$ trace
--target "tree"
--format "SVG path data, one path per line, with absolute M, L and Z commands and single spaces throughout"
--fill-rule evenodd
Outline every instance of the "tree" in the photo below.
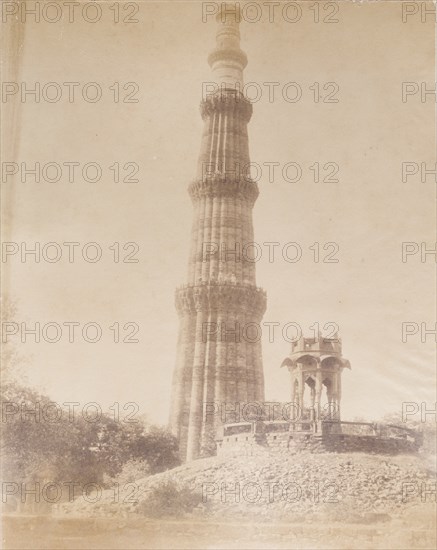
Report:
M 156 426 L 146 426 L 143 422 L 121 423 L 106 415 L 102 415 L 97 422 L 89 422 L 81 414 L 71 418 L 66 410 L 53 403 L 48 396 L 14 382 L 10 382 L 2 386 L 2 425 L 3 429 L 2 448 L 4 481 L 18 485 L 57 483 L 61 486 L 73 482 L 80 488 L 89 483 L 103 484 L 105 480 L 114 479 L 117 475 L 133 477 L 135 470 L 140 477 L 166 470 L 180 464 L 176 439 L 164 429 Z M 65 498 L 70 498 L 71 494 L 65 487 Z

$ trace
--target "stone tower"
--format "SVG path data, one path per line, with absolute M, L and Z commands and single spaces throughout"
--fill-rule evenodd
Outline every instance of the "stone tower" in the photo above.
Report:
M 341 375 L 344 368 L 350 368 L 350 362 L 342 357 L 342 347 L 341 340 L 336 336 L 332 338 L 323 338 L 320 333 L 316 337 L 312 338 L 301 337 L 298 341 L 293 342 L 290 356 L 285 359 L 281 366 L 287 366 L 291 376 L 291 402 L 295 404 L 295 414 L 299 415 L 303 422 L 308 421 L 316 423 L 322 420 L 340 420 L 341 382 Z M 305 396 L 309 393 L 309 401 L 305 402 Z M 325 407 L 321 406 L 325 394 Z
M 173 376 L 170 421 L 171 431 L 179 439 L 181 459 L 189 460 L 215 453 L 216 432 L 223 421 L 221 413 L 224 407 L 233 408 L 235 404 L 264 400 L 264 380 L 259 326 L 266 307 L 266 292 L 256 287 L 255 266 L 252 254 L 254 237 L 252 219 L 252 210 L 258 195 L 258 187 L 246 172 L 250 162 L 248 145 L 247 126 L 252 114 L 252 105 L 243 95 L 243 70 L 247 63 L 246 55 L 240 48 L 239 13 L 234 6 L 222 4 L 217 20 L 216 47 L 207 58 L 212 71 L 210 87 L 215 89 L 203 98 L 200 109 L 204 125 L 196 177 L 188 188 L 194 210 L 187 284 L 176 290 L 176 307 L 180 320 L 176 365 Z

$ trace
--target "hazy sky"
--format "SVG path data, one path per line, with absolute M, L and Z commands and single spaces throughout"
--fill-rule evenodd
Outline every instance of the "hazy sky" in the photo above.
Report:
M 288 401 L 290 392 L 288 372 L 279 366 L 291 348 L 280 332 L 287 322 L 297 322 L 308 336 L 313 323 L 337 322 L 343 341 L 343 351 L 353 368 L 343 374 L 343 417 L 376 417 L 387 412 L 399 412 L 403 401 L 435 403 L 435 343 L 431 334 L 423 344 L 419 334 L 402 343 L 402 322 L 423 322 L 433 329 L 435 321 L 435 264 L 431 255 L 421 264 L 419 254 L 401 263 L 403 241 L 435 243 L 435 183 L 430 175 L 424 184 L 417 175 L 402 183 L 402 162 L 435 162 L 434 106 L 432 95 L 421 102 L 419 93 L 402 103 L 402 81 L 435 83 L 433 22 L 421 23 L 419 15 L 402 22 L 401 2 L 339 3 L 338 23 L 315 23 L 311 2 L 301 3 L 301 20 L 291 24 L 278 15 L 271 23 L 265 7 L 260 22 L 241 24 L 242 46 L 249 59 L 245 80 L 256 83 L 262 92 L 249 125 L 251 158 L 261 166 L 260 195 L 254 209 L 255 236 L 264 253 L 257 265 L 257 283 L 267 290 L 268 307 L 263 320 L 280 323 L 273 344 L 263 332 L 263 352 L 267 399 Z M 79 17 L 71 24 L 66 15 L 58 23 L 27 23 L 20 82 L 60 83 L 64 94 L 58 103 L 10 100 L 2 108 L 20 107 L 21 133 L 15 158 L 2 159 L 27 164 L 57 162 L 99 163 L 104 174 L 97 184 L 78 177 L 70 184 L 65 175 L 58 183 L 21 181 L 19 175 L 3 184 L 5 220 L 4 240 L 20 243 L 80 242 L 75 262 L 69 263 L 66 247 L 59 263 L 21 261 L 14 255 L 4 265 L 3 289 L 19 301 L 18 323 L 99 322 L 103 331 L 102 340 L 94 344 L 83 342 L 79 333 L 75 343 L 69 343 L 66 327 L 59 343 L 20 343 L 18 334 L 11 339 L 30 360 L 25 368 L 30 381 L 47 391 L 56 401 L 98 402 L 105 409 L 114 402 L 136 402 L 153 421 L 167 422 L 178 326 L 174 302 L 174 287 L 185 282 L 193 209 L 186 189 L 195 174 L 202 127 L 199 109 L 203 83 L 210 80 L 207 54 L 214 47 L 216 25 L 212 17 L 203 24 L 201 2 L 139 2 L 138 23 L 113 23 L 114 13 L 102 2 L 102 19 L 92 25 Z M 139 263 L 113 263 L 112 243 L 137 242 Z M 316 263 L 309 247 L 316 243 L 337 242 L 339 263 Z M 138 343 L 113 343 L 113 323 L 138 323 Z M 337 163 L 339 183 L 314 182 L 310 165 Z M 114 182 L 113 164 L 137 163 L 139 183 Z M 134 87 L 123 90 L 124 83 L 133 82 L 138 86 L 137 103 L 114 102 L 113 83 L 120 83 L 122 97 Z M 87 263 L 80 257 L 83 244 L 97 241 L 104 251 L 101 262 Z M 97 82 L 103 93 L 101 101 L 90 104 L 81 98 L 84 83 Z M 335 88 L 322 89 L 326 82 L 336 82 L 338 103 L 314 102 L 314 82 L 324 96 Z M 284 164 L 296 161 L 302 168 L 301 180 L 290 184 L 280 175 Z M 302 258 L 297 264 L 285 261 L 280 251 L 291 241 L 302 246 Z M 299 102 L 285 102 L 281 92 L 289 82 L 297 82 L 303 93 Z M 69 103 L 65 82 L 79 82 L 74 103 Z M 280 242 L 271 264 L 264 242 Z M 265 163 L 281 163 L 271 183 Z M 276 82 L 274 102 L 270 102 L 266 82 Z M 330 13 L 321 6 L 320 18 Z

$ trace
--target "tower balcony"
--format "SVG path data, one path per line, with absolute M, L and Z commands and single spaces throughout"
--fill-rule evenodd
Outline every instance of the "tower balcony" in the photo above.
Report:
M 175 303 L 179 316 L 188 313 L 195 313 L 198 311 L 211 311 L 215 310 L 228 311 L 235 311 L 253 314 L 257 317 L 261 318 L 265 311 L 267 298 L 266 293 L 263 289 L 254 285 L 242 283 L 220 282 L 211 281 L 193 285 L 192 284 L 182 285 L 176 289 Z
M 209 173 L 200 178 L 193 180 L 187 189 L 193 203 L 203 197 L 215 198 L 216 197 L 231 197 L 245 199 L 253 206 L 259 194 L 259 189 L 257 183 L 245 175 L 239 175 L 237 171 L 229 173 L 223 172 L 218 172 L 213 174 Z
M 207 95 L 200 103 L 200 110 L 203 121 L 213 113 L 217 112 L 241 117 L 244 122 L 248 123 L 251 118 L 253 110 L 252 104 L 243 94 L 238 86 L 222 86 L 215 92 Z

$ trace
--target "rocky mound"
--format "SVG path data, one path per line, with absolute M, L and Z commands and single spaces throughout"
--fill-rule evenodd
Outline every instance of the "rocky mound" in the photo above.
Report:
M 346 454 L 274 453 L 261 449 L 253 456 L 215 457 L 197 460 L 174 469 L 108 490 L 95 497 L 96 502 L 87 502 L 82 496 L 60 508 L 60 513 L 76 516 L 107 517 L 113 515 L 149 517 L 198 517 L 244 519 L 255 521 L 307 521 L 319 517 L 333 521 L 362 522 L 383 521 L 402 516 L 416 506 L 423 508 L 424 504 L 434 513 L 436 496 L 428 491 L 435 489 L 436 474 L 433 460 L 410 455 L 386 456 L 354 453 Z

